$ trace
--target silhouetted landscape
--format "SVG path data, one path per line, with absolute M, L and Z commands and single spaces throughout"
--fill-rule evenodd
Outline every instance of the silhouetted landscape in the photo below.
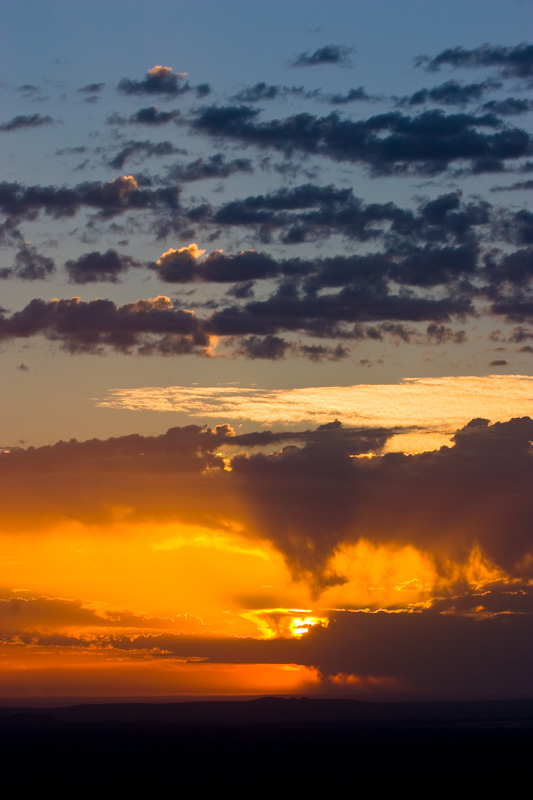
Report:
M 0 744 L 5 763 L 18 768 L 30 763 L 34 769 L 58 770 L 90 768 L 100 770 L 104 764 L 116 775 L 147 777 L 152 770 L 178 770 L 181 777 L 203 774 L 207 785 L 229 767 L 241 775 L 266 773 L 267 780 L 293 776 L 296 769 L 302 781 L 324 780 L 334 770 L 336 778 L 362 772 L 367 778 L 372 771 L 382 785 L 392 786 L 398 779 L 439 769 L 444 781 L 456 777 L 472 777 L 481 764 L 490 765 L 490 778 L 504 777 L 510 769 L 515 776 L 526 770 L 533 741 L 533 699 L 474 701 L 384 703 L 349 700 L 268 697 L 246 701 L 154 703 L 101 703 L 48 708 L 24 707 L 0 707 Z

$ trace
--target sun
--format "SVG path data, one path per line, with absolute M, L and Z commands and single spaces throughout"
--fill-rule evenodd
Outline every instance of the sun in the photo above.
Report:
M 307 617 L 295 617 L 291 619 L 290 626 L 291 635 L 296 638 L 300 638 L 309 632 L 315 626 L 327 627 L 329 622 L 328 618 L 309 616 Z

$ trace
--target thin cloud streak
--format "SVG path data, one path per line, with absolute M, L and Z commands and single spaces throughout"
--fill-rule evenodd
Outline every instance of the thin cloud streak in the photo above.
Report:
M 234 386 L 217 387 L 147 387 L 135 389 L 113 390 L 97 403 L 97 407 L 181 413 L 193 417 L 251 421 L 265 425 L 280 424 L 324 424 L 338 417 L 347 425 L 369 425 L 377 427 L 413 426 L 423 432 L 449 434 L 475 416 L 485 416 L 493 421 L 533 413 L 533 377 L 522 375 L 492 375 L 431 378 L 408 378 L 396 384 L 361 384 L 353 386 L 332 386 L 297 388 L 284 390 Z

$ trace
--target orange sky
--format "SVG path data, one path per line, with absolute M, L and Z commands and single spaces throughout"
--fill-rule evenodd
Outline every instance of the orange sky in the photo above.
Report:
M 330 425 L 316 431 L 282 433 L 280 443 L 257 447 L 250 433 L 240 438 L 227 426 L 216 431 L 191 427 L 159 437 L 133 437 L 3 453 L 1 461 L 7 490 L 0 544 L 2 579 L 0 606 L 2 692 L 4 696 L 36 694 L 81 696 L 294 693 L 408 691 L 434 690 L 430 673 L 422 680 L 417 666 L 427 645 L 425 623 L 443 615 L 455 621 L 441 643 L 461 651 L 465 624 L 482 633 L 494 625 L 498 648 L 510 614 L 521 635 L 529 617 L 523 615 L 533 588 L 531 554 L 520 530 L 527 530 L 528 490 L 522 472 L 504 466 L 510 452 L 526 462 L 530 457 L 521 442 L 531 434 L 527 422 L 469 426 L 441 451 L 410 456 L 387 452 L 387 435 Z M 350 645 L 344 660 L 341 631 L 347 624 L 360 628 L 364 616 L 378 629 L 389 619 L 404 617 L 413 638 L 400 666 L 376 655 L 367 663 Z M 493 481 L 502 479 L 502 462 L 515 496 L 513 517 L 489 491 Z M 505 517 L 516 534 L 501 551 L 498 540 Z M 474 691 L 467 678 L 456 677 L 458 691 Z M 365 624 L 361 636 L 373 636 Z M 495 454 L 487 460 L 487 444 Z

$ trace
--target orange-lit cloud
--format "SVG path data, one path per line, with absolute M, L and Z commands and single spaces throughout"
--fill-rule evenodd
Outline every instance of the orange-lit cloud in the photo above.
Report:
M 0 541 L 3 590 L 0 594 L 0 642 L 10 685 L 12 664 L 33 671 L 38 662 L 51 668 L 60 686 L 59 654 L 69 655 L 75 685 L 87 666 L 95 664 L 94 693 L 109 679 L 107 692 L 116 692 L 115 664 L 121 663 L 140 693 L 149 675 L 161 675 L 162 694 L 173 684 L 166 671 L 176 666 L 175 691 L 218 693 L 234 691 L 238 674 L 242 691 L 255 692 L 256 680 L 294 692 L 303 679 L 318 691 L 378 690 L 377 686 L 432 691 L 437 678 L 446 689 L 474 690 L 474 677 L 484 659 L 492 659 L 484 688 L 495 692 L 503 674 L 525 690 L 529 679 L 523 663 L 503 665 L 499 653 L 521 641 L 533 615 L 532 462 L 533 420 L 525 418 L 492 424 L 478 418 L 456 432 L 450 447 L 415 455 L 384 452 L 393 429 L 344 428 L 340 423 L 327 423 L 316 430 L 238 433 L 229 426 L 173 428 L 160 437 L 130 436 L 8 451 L 0 455 L 4 496 Z M 259 665 L 299 665 L 304 672 L 288 676 L 267 672 L 261 680 Z M 461 655 L 461 675 L 453 665 L 458 651 Z M 40 652 L 42 661 L 29 663 Z
M 387 385 L 360 384 L 353 386 L 332 386 L 271 390 L 233 385 L 209 387 L 150 387 L 111 391 L 107 397 L 98 402 L 99 407 L 174 412 L 194 417 L 252 421 L 264 425 L 324 424 L 337 417 L 347 425 L 398 426 L 417 429 L 400 433 L 387 445 L 389 451 L 414 452 L 434 449 L 448 443 L 451 433 L 474 417 L 484 416 L 493 421 L 526 415 L 533 416 L 533 378 L 525 375 L 492 375 L 433 378 L 413 378 Z

